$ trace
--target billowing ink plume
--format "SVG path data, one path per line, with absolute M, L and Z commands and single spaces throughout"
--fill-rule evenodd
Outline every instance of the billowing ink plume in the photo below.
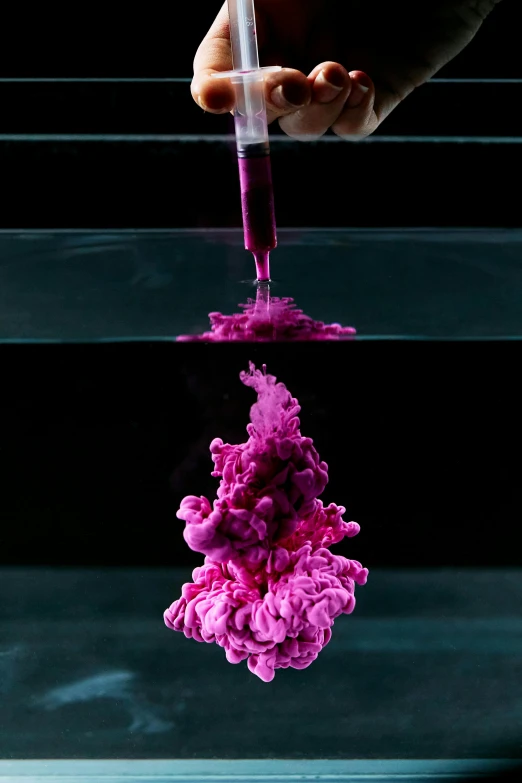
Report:
M 186 342 L 233 342 L 237 341 L 254 342 L 262 342 L 279 341 L 284 342 L 307 341 L 326 341 L 351 339 L 357 331 L 352 327 L 344 327 L 337 323 L 329 324 L 315 320 L 296 307 L 293 299 L 289 297 L 271 297 L 269 290 L 259 286 L 255 300 L 249 299 L 247 303 L 239 306 L 243 311 L 229 315 L 216 312 L 209 313 L 210 330 L 197 335 L 181 335 L 176 340 Z
M 227 660 L 234 664 L 246 659 L 249 669 L 265 681 L 273 680 L 276 668 L 307 668 L 330 639 L 333 622 L 339 615 L 352 613 L 355 605 L 354 584 L 364 585 L 368 571 L 357 562 L 331 553 L 327 547 L 359 532 L 357 523 L 343 521 L 344 507 L 333 504 L 325 507 L 319 498 L 328 482 L 327 464 L 320 459 L 311 439 L 300 435 L 299 405 L 283 384 L 251 364 L 249 372 L 241 373 L 241 380 L 257 392 L 258 399 L 251 409 L 247 442 L 237 445 L 225 444 L 217 438 L 209 446 L 215 468 L 212 475 L 222 479 L 213 505 L 204 497 L 188 496 L 182 502 L 177 516 L 186 522 L 184 537 L 191 548 L 206 555 L 204 565 L 193 570 L 194 582 L 183 585 L 182 596 L 163 614 L 167 626 L 199 641 L 214 642 L 225 648 Z

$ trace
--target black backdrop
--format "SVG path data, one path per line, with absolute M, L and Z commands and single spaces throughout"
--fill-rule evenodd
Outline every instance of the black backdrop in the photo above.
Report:
M 303 431 L 313 437 L 331 468 L 331 482 L 324 497 L 348 506 L 348 515 L 362 523 L 362 534 L 350 544 L 350 552 L 369 565 L 519 564 L 519 526 L 521 521 L 519 379 L 520 347 L 516 344 L 353 344 L 341 346 L 271 346 L 260 348 L 163 345 L 95 346 L 0 346 L 0 561 L 4 563 L 161 564 L 198 563 L 201 559 L 186 548 L 175 512 L 183 493 L 213 493 L 207 447 L 212 437 L 241 438 L 252 398 L 236 379 L 249 358 L 262 357 L 303 402 Z M 190 76 L 193 53 L 219 5 L 206 1 L 190 14 L 173 4 L 111 14 L 103 7 L 78 3 L 71 12 L 21 6 L 4 13 L 0 35 L 0 73 L 1 77 Z M 128 171 L 119 198 L 106 185 L 94 201 L 88 189 L 69 216 L 71 160 L 43 156 L 35 145 L 29 150 L 3 145 L 2 225 L 168 225 L 169 215 L 150 183 L 151 159 L 142 163 L 149 180 Z M 449 77 L 522 77 L 516 0 L 504 0 L 470 47 L 440 74 Z M 466 152 L 464 181 L 471 181 L 468 196 L 451 187 L 460 206 L 438 214 L 436 199 L 418 215 L 405 216 L 411 223 L 519 225 L 519 209 L 513 198 L 498 199 L 501 180 L 480 187 L 471 176 L 479 161 Z M 484 107 L 474 86 L 478 115 L 509 125 L 513 120 L 513 104 L 484 90 Z M 406 218 L 389 204 L 375 207 L 372 224 L 389 225 Z M 490 177 L 513 170 L 505 157 L 484 161 Z M 48 197 L 39 189 L 54 177 L 62 197 L 47 210 Z M 13 118 L 26 99 L 21 91 L 11 100 L 9 118 Z M 231 192 L 219 202 L 234 204 L 233 224 L 238 215 L 235 180 Z M 132 189 L 132 180 L 150 203 L 150 215 Z M 106 190 L 109 195 L 104 210 L 95 211 Z M 352 221 L 361 225 L 363 215 L 351 209 Z M 299 215 L 288 212 L 287 224 L 299 223 Z M 181 214 L 182 225 L 190 224 L 190 216 Z
M 155 76 L 191 76 L 192 60 L 197 46 L 220 6 L 220 1 L 201 0 L 197 5 L 193 3 L 150 3 L 122 7 L 118 12 L 106 4 L 79 3 L 72 6 L 28 6 L 22 3 L 3 11 L 0 35 L 0 77 L 32 77 Z M 443 75 L 466 77 L 520 77 L 522 73 L 519 52 L 519 10 L 517 0 L 503 0 L 471 46 L 445 70 Z
M 241 225 L 234 154 L 223 145 L 191 144 L 189 148 L 175 142 L 122 143 L 23 141 L 16 134 L 218 134 L 231 131 L 231 117 L 205 115 L 192 101 L 187 84 L 30 84 L 5 82 L 9 78 L 150 77 L 191 77 L 193 55 L 220 4 L 205 0 L 200 4 L 154 4 L 118 13 L 95 5 L 78 4 L 66 14 L 63 8 L 12 6 L 3 14 L 0 35 L 0 169 L 0 228 L 222 226 Z M 314 225 L 519 226 L 519 203 L 511 195 L 520 147 L 504 143 L 384 144 L 315 145 L 292 150 L 273 144 L 272 157 L 279 226 L 310 225 L 310 200 L 314 199 Z M 522 99 L 522 84 L 477 83 L 433 84 L 415 91 L 383 124 L 378 133 L 411 136 L 518 137 L 522 134 L 522 115 L 516 110 Z M 522 77 L 519 49 L 520 11 L 516 0 L 502 0 L 468 48 L 438 75 L 443 77 L 516 79 Z M 314 194 L 332 192 L 338 171 L 350 171 L 343 198 L 317 199 Z M 205 188 L 196 173 L 205 174 Z M 404 197 L 397 199 L 398 184 Z
M 520 345 L 516 343 L 354 343 L 247 346 L 170 344 L 1 346 L 2 379 L 0 389 L 0 560 L 4 563 L 195 565 L 203 558 L 186 547 L 175 512 L 184 493 L 214 495 L 218 481 L 212 478 L 208 446 L 213 437 L 242 443 L 253 394 L 237 380 L 248 359 L 267 364 L 302 402 L 302 433 L 313 437 L 320 454 L 330 465 L 330 481 L 323 498 L 347 506 L 347 516 L 361 523 L 361 535 L 338 548 L 370 566 L 520 565 L 521 483 Z

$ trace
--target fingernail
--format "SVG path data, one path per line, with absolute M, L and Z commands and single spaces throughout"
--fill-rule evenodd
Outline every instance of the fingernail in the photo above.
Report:
M 201 109 L 205 112 L 210 111 L 209 107 L 203 102 L 202 98 L 200 93 L 197 93 L 195 97 L 197 103 Z
M 356 108 L 360 106 L 363 102 L 366 96 L 370 89 L 370 86 L 359 81 L 352 80 L 352 88 L 350 93 L 348 99 L 347 103 L 349 108 Z
M 284 110 L 293 109 L 298 109 L 304 106 L 306 102 L 306 93 L 301 85 L 290 84 L 288 85 L 280 85 L 272 90 L 270 97 L 271 102 L 277 107 Z
M 334 84 L 326 78 L 325 72 L 321 71 L 315 80 L 314 86 L 314 90 L 316 94 L 316 99 L 321 103 L 328 103 L 336 99 L 343 88 L 343 86 L 339 86 Z

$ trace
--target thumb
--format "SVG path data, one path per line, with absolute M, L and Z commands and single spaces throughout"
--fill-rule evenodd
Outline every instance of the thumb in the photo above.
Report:
M 191 92 L 194 99 L 204 110 L 214 113 L 224 113 L 232 110 L 235 103 L 235 91 L 229 79 L 214 79 L 210 77 L 213 73 L 226 71 L 232 69 L 232 62 L 228 10 L 227 3 L 225 2 L 197 51 L 194 60 L 194 75 L 191 85 Z

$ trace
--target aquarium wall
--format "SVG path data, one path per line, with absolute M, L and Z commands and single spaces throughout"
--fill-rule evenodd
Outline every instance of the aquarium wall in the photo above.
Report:
M 330 134 L 305 145 L 272 128 L 271 145 L 279 245 L 272 253 L 272 281 L 260 286 L 244 243 L 232 116 L 204 114 L 189 93 L 193 54 L 217 9 L 205 2 L 180 36 L 177 7 L 120 15 L 79 12 L 67 22 L 54 15 L 10 22 L 0 57 L 2 200 L 0 228 L 0 783 L 16 781 L 322 781 L 519 780 L 521 752 L 522 579 L 519 525 L 522 511 L 520 383 L 522 251 L 519 209 L 513 189 L 522 134 L 515 107 L 522 90 L 513 2 L 505 0 L 472 44 L 401 106 L 365 141 L 347 141 Z

